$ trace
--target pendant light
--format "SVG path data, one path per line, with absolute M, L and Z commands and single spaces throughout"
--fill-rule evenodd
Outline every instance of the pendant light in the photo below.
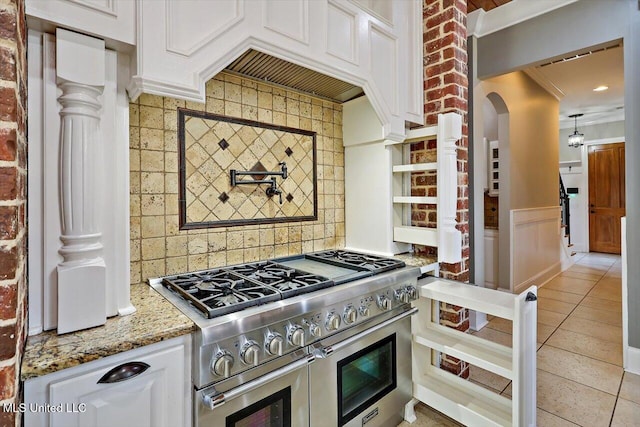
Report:
M 569 147 L 578 148 L 584 144 L 584 134 L 578 132 L 577 127 L 577 118 L 583 116 L 583 114 L 574 114 L 569 116 L 570 118 L 574 118 L 575 122 L 574 134 L 569 135 L 568 139 L 568 143 Z

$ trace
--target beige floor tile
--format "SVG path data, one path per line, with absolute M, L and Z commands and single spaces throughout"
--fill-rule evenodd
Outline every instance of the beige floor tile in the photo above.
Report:
M 585 273 L 603 276 L 607 271 L 609 269 L 605 268 L 598 268 L 591 266 L 586 266 L 578 264 L 575 264 L 567 270 L 565 271 L 576 272 Z
M 603 273 L 602 272 L 596 273 L 589 273 L 577 271 L 574 271 L 570 269 L 566 270 L 560 274 L 560 276 L 571 277 L 581 279 L 597 281 L 603 277 Z
M 589 306 L 585 306 L 581 304 L 571 313 L 571 316 L 586 319 L 592 320 L 608 324 L 615 326 L 622 326 L 622 313 L 619 311 L 615 311 L 605 310 L 594 308 Z
M 608 285 L 612 287 L 613 288 L 621 288 L 622 283 L 620 278 L 613 277 L 609 276 L 604 276 L 603 278 L 598 281 L 598 285 Z
M 537 426 L 552 427 L 572 427 L 578 425 L 571 422 L 538 408 L 536 416 L 537 416 Z
M 614 414 L 611 424 L 611 427 L 637 427 L 640 423 L 640 404 L 635 403 L 621 398 L 619 398 L 616 403 Z
M 539 322 L 537 324 L 537 342 L 542 343 L 544 343 L 551 335 L 556 329 L 556 327 L 551 326 L 543 324 Z
M 511 399 L 512 397 L 512 383 L 510 383 L 501 394 L 502 395 Z
M 622 345 L 618 344 L 575 332 L 563 329 L 557 329 L 545 343 L 548 345 L 593 358 L 609 363 L 622 366 Z
M 619 289 L 613 289 L 609 286 L 601 286 L 595 287 L 586 295 L 592 297 L 613 301 L 620 302 L 622 301 L 621 290 Z
M 484 339 L 500 344 L 510 347 L 512 347 L 512 335 L 490 328 L 486 327 L 481 330 L 473 333 L 472 334 Z
M 615 404 L 615 396 L 606 393 L 567 379 L 562 378 L 538 369 L 537 382 L 537 404 L 539 408 L 562 418 L 583 426 L 596 427 L 609 425 Z
M 469 365 L 469 379 L 476 383 L 480 384 L 493 391 L 499 393 L 503 391 L 511 381 L 508 379 L 496 374 L 473 365 Z
M 556 327 L 560 325 L 567 316 L 566 314 L 558 313 L 542 309 L 539 308 L 537 314 L 537 319 L 538 323 L 541 323 L 550 326 Z
M 571 315 L 563 322 L 560 328 L 590 336 L 615 343 L 622 344 L 622 330 L 621 326 L 615 326 L 608 324 L 576 317 Z
M 605 274 L 604 278 L 614 278 L 621 279 L 622 275 L 622 273 L 621 269 L 616 269 L 612 268 Z
M 412 425 L 405 421 L 398 425 L 398 427 L 450 427 L 463 426 L 461 425 L 437 411 L 419 402 L 415 407 L 415 411 L 417 420 Z
M 538 296 L 538 307 L 545 310 L 565 314 L 571 313 L 576 306 L 576 304 L 573 304 L 543 297 Z
M 586 280 L 563 276 L 557 276 L 546 284 L 545 283 L 544 288 L 559 291 L 573 293 L 581 295 L 585 295 L 593 288 L 596 283 L 595 281 Z
M 537 352 L 537 365 L 538 369 L 557 375 L 611 394 L 615 396 L 618 392 L 624 371 L 621 367 L 604 362 L 564 350 L 546 345 Z
M 601 310 L 614 311 L 620 313 L 622 312 L 622 306 L 621 301 L 613 301 L 611 300 L 598 298 L 590 296 L 587 296 L 580 302 L 580 306 L 585 306 L 590 307 Z
M 635 403 L 640 404 L 640 375 L 633 374 L 625 371 L 620 391 L 619 396 L 624 399 L 631 401 Z
M 538 289 L 538 297 L 542 297 L 556 300 L 568 303 L 576 304 L 580 302 L 584 297 L 578 294 L 563 292 L 545 288 L 546 287 L 542 287 Z
M 512 321 L 505 319 L 497 317 L 496 317 L 490 321 L 487 326 L 488 327 L 505 333 L 512 334 Z

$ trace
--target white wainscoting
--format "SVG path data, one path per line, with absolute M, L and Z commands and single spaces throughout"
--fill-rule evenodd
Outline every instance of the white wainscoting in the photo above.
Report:
M 510 288 L 512 292 L 519 293 L 531 285 L 540 286 L 561 271 L 560 250 L 558 243 L 560 236 L 560 206 L 555 206 L 515 210 L 510 211 L 510 258 L 511 262 L 510 271 Z

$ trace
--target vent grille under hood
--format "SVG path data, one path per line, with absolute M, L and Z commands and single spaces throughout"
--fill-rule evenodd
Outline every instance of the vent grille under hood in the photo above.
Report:
M 344 102 L 364 94 L 361 88 L 337 79 L 275 57 L 251 49 L 246 52 L 228 66 L 226 70 L 240 75 L 275 84 L 338 102 Z

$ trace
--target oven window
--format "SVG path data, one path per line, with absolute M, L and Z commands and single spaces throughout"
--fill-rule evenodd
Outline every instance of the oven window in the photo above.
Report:
M 226 418 L 226 427 L 291 427 L 291 387 L 286 388 L 263 399 L 231 415 Z
M 396 360 L 396 335 L 392 334 L 386 338 L 338 362 L 337 368 L 338 376 L 338 382 L 339 425 L 342 426 L 352 419 L 366 408 L 396 388 L 397 381 Z

